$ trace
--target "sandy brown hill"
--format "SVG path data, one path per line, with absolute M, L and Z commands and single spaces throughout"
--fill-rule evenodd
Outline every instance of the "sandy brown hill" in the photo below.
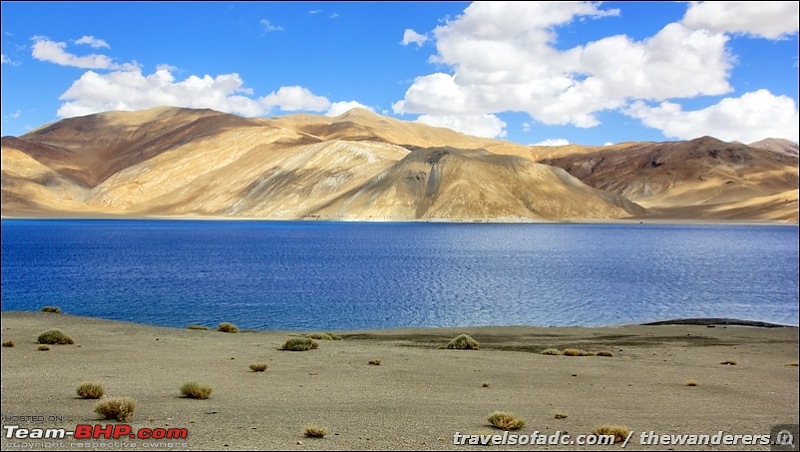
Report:
M 333 117 L 299 114 L 263 120 L 267 124 L 289 128 L 326 140 L 365 141 L 378 141 L 400 145 L 410 150 L 439 147 L 453 147 L 463 149 L 483 149 L 494 153 L 526 156 L 530 154 L 529 149 L 525 146 L 505 141 L 471 136 L 450 129 L 430 126 L 419 123 L 404 121 L 376 114 L 363 108 L 354 108 L 338 116 Z
M 537 147 L 469 136 L 449 130 L 384 117 L 359 108 L 336 117 L 297 115 L 275 118 L 246 119 L 214 111 L 163 107 L 137 112 L 111 112 L 69 119 L 44 126 L 20 137 L 2 137 L 2 212 L 4 216 L 151 215 L 181 215 L 286 219 L 305 218 L 357 219 L 526 220 L 586 220 L 654 217 L 659 218 L 797 221 L 797 158 L 790 155 L 707 138 L 676 143 L 626 143 L 605 147 Z
M 394 220 L 403 219 L 499 220 L 555 220 L 595 218 L 599 219 L 622 218 L 645 213 L 644 209 L 620 196 L 590 188 L 561 169 L 535 163 L 522 157 L 497 155 L 481 150 L 461 150 L 453 148 L 428 148 L 416 150 L 363 186 L 346 193 L 316 211 L 319 216 L 333 218 L 373 218 Z
M 770 150 L 777 152 L 790 154 L 794 156 L 800 156 L 800 146 L 796 143 L 790 140 L 775 138 L 769 138 L 748 144 L 752 147 Z
M 3 147 L 10 147 L 18 149 L 63 175 L 91 187 L 95 186 L 118 171 L 151 158 L 183 142 L 213 135 L 229 128 L 253 126 L 253 122 L 247 119 L 206 109 L 201 110 L 161 107 L 137 112 L 110 112 L 66 119 L 47 125 L 25 134 L 17 139 L 3 138 Z
M 795 156 L 752 147 L 738 143 L 726 143 L 708 136 L 689 141 L 657 143 L 628 143 L 600 148 L 568 150 L 558 157 L 541 159 L 542 163 L 551 164 L 562 168 L 589 185 L 621 195 L 652 210 L 651 214 L 661 217 L 716 219 L 745 218 L 754 220 L 769 219 L 776 216 L 797 222 L 797 204 L 792 202 L 790 192 L 798 188 L 798 160 Z M 772 199 L 769 205 L 782 211 L 778 215 L 766 214 L 770 210 L 759 204 L 759 200 Z M 774 199 L 781 199 L 783 193 L 788 193 L 788 202 L 775 204 Z

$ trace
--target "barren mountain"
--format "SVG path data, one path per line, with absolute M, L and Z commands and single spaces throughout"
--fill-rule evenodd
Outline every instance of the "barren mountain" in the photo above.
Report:
M 764 149 L 771 150 L 776 152 L 785 153 L 795 156 L 800 155 L 800 148 L 797 143 L 784 139 L 772 138 L 768 138 L 763 140 L 749 144 L 749 146 Z
M 57 216 L 140 215 L 287 219 L 291 218 L 488 221 L 566 221 L 659 218 L 797 221 L 797 156 L 707 138 L 677 143 L 630 143 L 600 148 L 569 146 L 555 148 L 529 147 L 503 141 L 472 137 L 449 130 L 396 120 L 356 108 L 338 117 L 296 115 L 277 118 L 247 119 L 214 111 L 164 107 L 136 112 L 111 112 L 58 121 L 18 137 L 2 137 L 2 216 Z

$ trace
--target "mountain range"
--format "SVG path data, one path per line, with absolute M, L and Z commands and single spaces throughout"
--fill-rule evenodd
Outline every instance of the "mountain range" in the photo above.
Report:
M 703 137 L 688 141 L 622 143 L 605 146 L 529 146 L 461 134 L 454 131 L 377 115 L 364 109 L 354 109 L 336 117 L 299 114 L 272 118 L 246 118 L 210 110 L 163 107 L 140 111 L 103 113 L 60 120 L 16 137 L 2 137 L 2 217 L 200 217 L 269 219 L 481 221 L 534 221 L 693 220 L 798 223 L 798 144 L 787 140 L 767 139 L 749 145 Z

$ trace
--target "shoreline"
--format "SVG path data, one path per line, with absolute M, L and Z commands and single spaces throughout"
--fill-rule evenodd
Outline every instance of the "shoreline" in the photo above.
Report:
M 87 215 L 63 216 L 42 215 L 20 216 L 0 216 L 0 220 L 33 220 L 78 221 L 82 220 L 157 221 L 264 222 L 287 223 L 293 222 L 302 223 L 357 223 L 380 224 L 384 223 L 449 224 L 505 224 L 536 225 L 540 224 L 571 225 L 682 225 L 695 226 L 699 225 L 742 226 L 789 226 L 796 227 L 800 226 L 797 222 L 766 220 L 682 219 L 656 218 L 591 219 L 561 220 L 507 219 L 408 219 L 400 220 L 378 219 L 337 219 L 297 218 L 293 219 L 240 217 L 206 216 L 141 215 L 107 214 L 87 213 Z
M 711 327 L 722 326 L 765 328 L 800 328 L 800 325 L 796 325 L 748 319 L 709 317 L 700 317 L 684 318 L 683 317 L 645 322 L 601 325 L 528 325 L 520 324 L 498 325 L 444 326 L 402 326 L 379 328 L 326 328 L 326 331 L 348 333 L 406 331 L 410 330 L 451 331 L 469 329 L 538 328 L 545 329 L 572 328 L 598 329 L 631 327 L 638 326 L 686 325 Z M 189 325 L 180 326 L 160 325 L 143 322 L 82 315 L 65 312 L 59 312 L 57 315 L 101 321 L 128 323 L 143 327 L 166 328 L 181 330 L 185 329 Z M 260 333 L 283 332 L 291 334 L 309 330 L 304 328 L 279 328 L 275 329 L 251 328 L 240 328 L 242 332 Z M 41 314 L 41 310 L 0 310 L 0 314 L 22 315 Z M 212 329 L 209 325 L 199 324 Z
M 74 390 L 81 381 L 101 381 L 110 395 L 135 398 L 138 408 L 128 424 L 134 429 L 184 427 L 190 432 L 183 450 L 466 450 L 473 446 L 453 444 L 453 434 L 503 434 L 487 424 L 487 415 L 495 410 L 510 411 L 528 419 L 520 434 L 547 433 L 589 434 L 599 424 L 625 424 L 636 434 L 625 449 L 646 450 L 654 447 L 639 443 L 639 433 L 652 431 L 662 434 L 768 434 L 774 424 L 798 424 L 798 328 L 724 324 L 675 324 L 596 327 L 538 327 L 530 326 L 390 329 L 341 332 L 342 340 L 320 340 L 318 349 L 302 352 L 278 351 L 282 343 L 298 332 L 255 330 L 233 334 L 32 311 L 2 311 L 2 341 L 14 340 L 14 347 L 2 347 L 2 414 L 5 419 L 45 416 L 42 420 L 19 423 L 24 428 L 74 428 L 78 424 L 109 424 L 92 411 L 96 401 L 77 398 Z M 36 335 L 50 328 L 59 328 L 75 340 L 74 345 L 51 345 L 49 351 L 37 351 Z M 205 401 L 180 397 L 180 384 L 190 380 L 211 384 L 214 393 Z M 480 342 L 479 350 L 447 350 L 444 345 L 463 332 Z M 612 356 L 551 356 L 541 353 L 548 348 L 577 348 L 590 352 L 608 351 Z M 327 426 L 331 432 L 323 439 L 304 438 L 303 426 L 310 422 Z M 768 450 L 769 446 L 738 445 L 719 450 Z M 136 440 L 125 440 L 105 450 L 128 450 Z M 260 362 L 269 365 L 264 373 L 250 371 L 248 364 Z M 4 438 L 4 450 L 31 450 L 30 444 L 13 446 Z M 64 442 L 50 450 L 75 450 L 77 446 Z M 677 450 L 696 450 L 696 446 L 669 446 Z M 578 445 L 557 450 L 585 450 Z M 599 449 L 618 450 L 619 444 Z M 712 323 L 731 319 L 703 319 Z

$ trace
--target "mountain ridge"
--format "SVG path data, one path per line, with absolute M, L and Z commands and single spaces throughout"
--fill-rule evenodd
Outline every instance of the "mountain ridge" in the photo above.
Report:
M 725 142 L 709 137 L 677 142 L 632 142 L 600 147 L 572 145 L 555 147 L 525 146 L 500 140 L 473 137 L 446 129 L 386 117 L 358 108 L 333 117 L 302 114 L 271 118 L 245 118 L 212 110 L 159 107 L 135 112 L 108 112 L 49 123 L 18 137 L 2 137 L 2 213 L 3 217 L 112 215 L 127 216 L 187 216 L 232 218 L 425 221 L 597 221 L 654 219 L 797 222 L 797 157 L 783 140 L 763 140 L 754 146 Z

